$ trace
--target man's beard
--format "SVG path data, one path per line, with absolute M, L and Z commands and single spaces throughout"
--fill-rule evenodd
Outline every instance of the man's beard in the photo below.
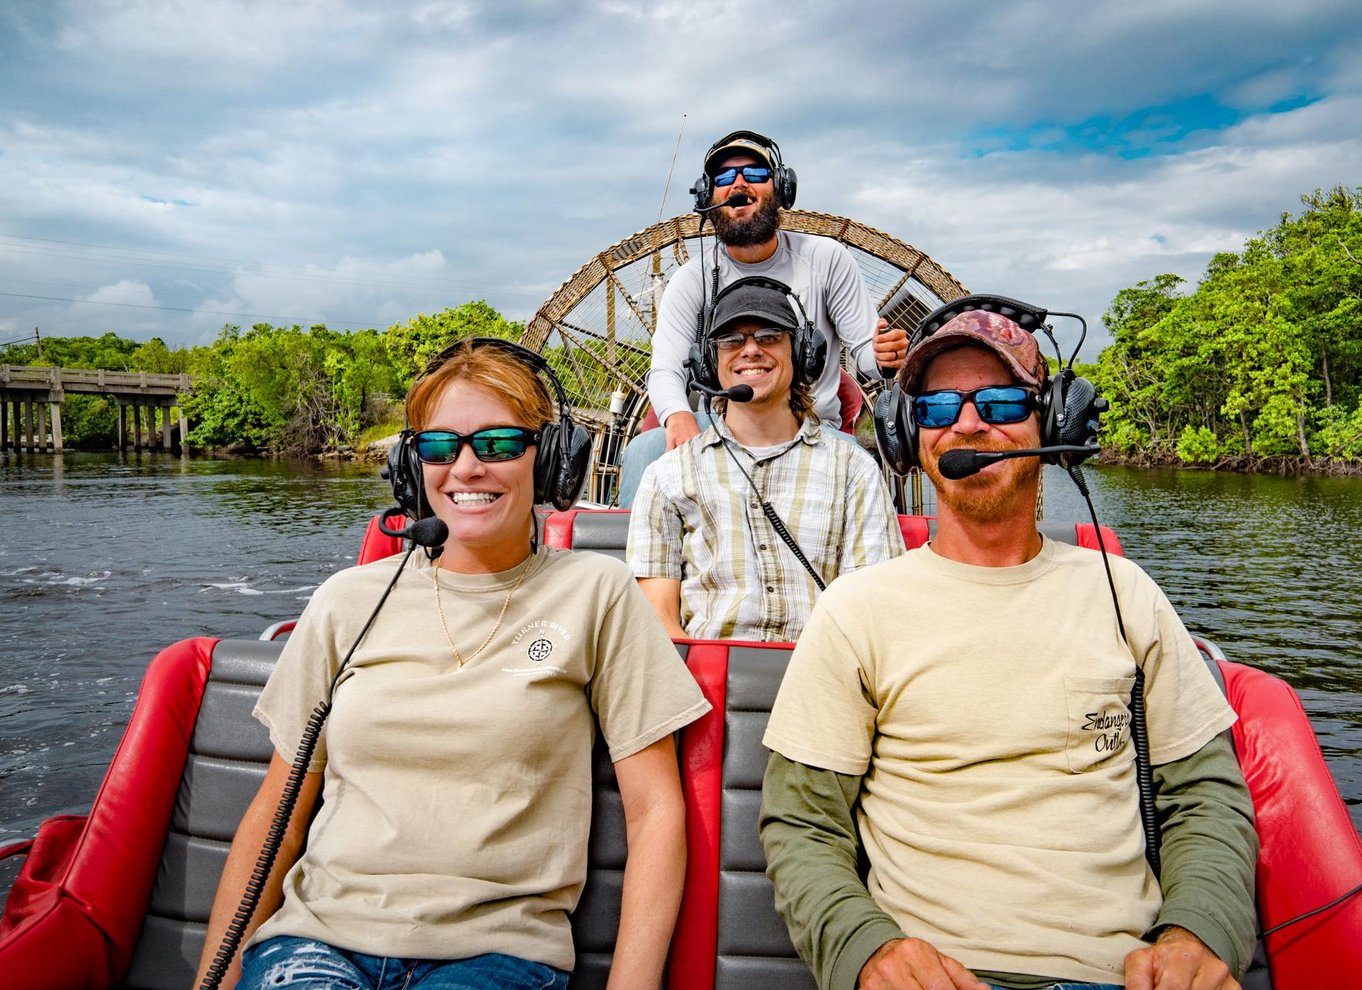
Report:
M 779 206 L 774 197 L 765 200 L 754 214 L 745 219 L 734 219 L 727 210 L 720 209 L 713 212 L 712 221 L 719 240 L 728 247 L 749 247 L 766 243 L 775 235 L 780 226 Z
M 1007 462 L 1009 466 L 1010 480 L 1005 486 L 971 485 L 969 479 L 952 483 L 942 477 L 935 462 L 923 466 L 935 489 L 938 503 L 949 506 L 960 516 L 978 522 L 994 522 L 1011 518 L 1021 498 L 1033 503 L 1041 469 L 1040 459 L 1025 458 Z M 980 446 L 970 449 L 993 449 Z

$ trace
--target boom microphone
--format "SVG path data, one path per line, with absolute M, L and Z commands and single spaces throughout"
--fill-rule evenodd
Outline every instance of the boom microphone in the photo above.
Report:
M 726 207 L 739 207 L 749 205 L 755 201 L 744 193 L 740 192 L 735 192 L 722 202 L 705 207 L 697 208 L 695 212 L 702 213 L 708 213 Z
M 712 398 L 720 398 L 739 403 L 751 401 L 754 396 L 754 391 L 751 386 L 744 384 L 739 384 L 726 389 L 718 390 L 709 388 L 696 381 L 691 381 L 691 386 L 702 393 Z
M 1040 448 L 997 451 L 984 451 L 960 448 L 949 450 L 942 454 L 938 461 L 938 469 L 946 479 L 957 480 L 976 474 L 990 464 L 1001 460 L 1023 457 L 1041 457 L 1051 455 L 1079 455 L 1071 460 L 1074 464 L 1087 457 L 1100 453 L 1100 448 L 1095 445 L 1056 445 Z
M 401 530 L 391 529 L 385 523 L 385 516 L 400 511 L 400 507 L 380 513 L 377 517 L 378 528 L 386 535 L 404 540 L 409 540 L 420 547 L 431 548 L 442 546 L 448 538 L 448 528 L 442 520 L 433 516 L 410 522 Z

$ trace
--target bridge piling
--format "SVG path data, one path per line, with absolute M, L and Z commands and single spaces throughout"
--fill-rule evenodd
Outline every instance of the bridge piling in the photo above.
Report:
M 170 409 L 179 406 L 181 446 L 188 432 L 188 422 L 183 413 L 182 397 L 192 389 L 191 376 L 87 369 L 0 365 L 0 449 L 51 450 L 58 453 L 66 448 L 60 408 L 68 393 L 109 395 L 118 407 L 117 449 L 174 449 Z M 158 436 L 157 409 L 162 419 Z M 133 422 L 127 423 L 130 408 Z

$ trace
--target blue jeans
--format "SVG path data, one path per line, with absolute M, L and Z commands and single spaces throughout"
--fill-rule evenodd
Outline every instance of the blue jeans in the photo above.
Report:
M 402 959 L 369 955 L 340 949 L 318 941 L 290 936 L 279 936 L 249 947 L 244 953 L 238 990 L 429 990 L 566 990 L 570 974 L 543 964 L 503 954 L 487 954 L 459 960 Z

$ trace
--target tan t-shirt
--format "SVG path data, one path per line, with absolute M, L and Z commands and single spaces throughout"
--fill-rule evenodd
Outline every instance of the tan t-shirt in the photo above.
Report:
M 910 936 L 921 937 L 971 968 L 1119 984 L 1125 957 L 1154 920 L 1162 896 L 1145 863 L 1128 710 L 1134 658 L 1144 667 L 1151 760 L 1158 765 L 1189 756 L 1235 720 L 1169 601 L 1137 565 L 1120 557 L 1111 560 L 1130 648 L 1121 642 L 1099 553 L 1046 540 L 1038 557 L 1017 567 L 983 568 L 944 559 L 927 547 L 839 579 L 825 592 L 795 650 L 763 739 L 768 747 L 807 765 L 863 777 L 858 813 L 860 832 L 871 866 L 868 891 Z
M 417 553 L 339 680 L 313 769 L 325 769 L 323 799 L 303 856 L 285 877 L 285 904 L 257 932 L 254 942 L 287 933 L 374 955 L 454 959 L 496 951 L 571 970 L 575 958 L 567 914 L 575 907 L 585 878 L 591 803 L 591 751 L 597 719 L 613 760 L 621 760 L 701 716 L 709 707 L 624 564 L 602 555 L 541 549 L 485 652 L 458 667 L 435 608 L 431 566 Z M 308 717 L 394 572 L 397 557 L 336 573 L 317 591 L 289 640 L 255 710 L 280 754 L 290 763 Z M 488 637 L 522 565 L 492 576 L 438 573 L 448 634 L 466 659 Z

